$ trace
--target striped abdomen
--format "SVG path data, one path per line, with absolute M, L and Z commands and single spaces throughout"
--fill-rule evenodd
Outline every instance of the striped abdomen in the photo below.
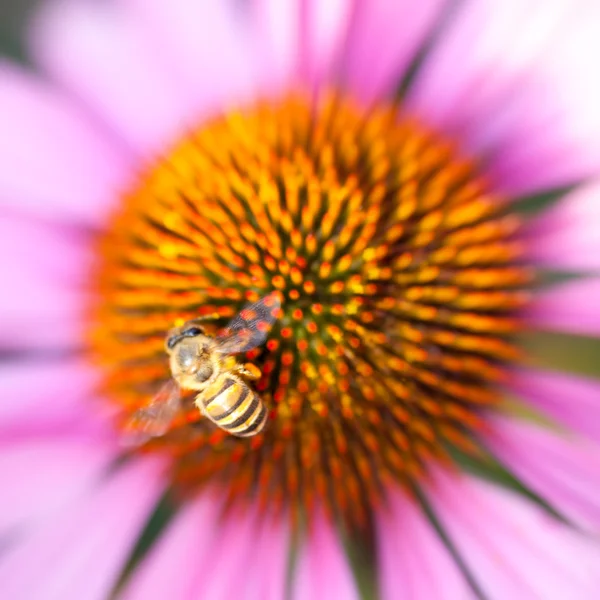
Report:
M 220 427 L 233 435 L 241 437 L 247 437 L 257 434 L 264 428 L 267 418 L 266 408 L 258 395 L 239 378 L 229 374 L 224 374 L 220 376 L 196 397 L 196 404 L 203 414 Z

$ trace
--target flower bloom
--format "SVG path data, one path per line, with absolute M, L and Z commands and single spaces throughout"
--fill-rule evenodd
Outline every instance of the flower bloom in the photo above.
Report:
M 322 598 L 358 598 L 360 586 L 376 588 L 382 598 L 595 598 L 600 584 L 600 553 L 593 536 L 600 529 L 597 381 L 544 367 L 527 337 L 536 330 L 599 335 L 598 168 L 600 164 L 600 81 L 594 80 L 598 15 L 594 2 L 519 2 L 350 2 L 210 2 L 125 0 L 99 4 L 69 0 L 50 4 L 32 23 L 30 47 L 39 75 L 5 62 L 0 73 L 0 116 L 5 143 L 0 150 L 0 182 L 3 303 L 0 325 L 3 441 L 0 472 L 4 478 L 0 596 L 4 598 Z M 202 316 L 212 336 L 246 305 L 276 290 L 282 300 L 282 312 L 266 343 L 242 357 L 262 370 L 255 387 L 270 414 L 264 433 L 241 440 L 202 418 L 188 389 L 164 434 L 132 447 L 122 445 L 133 420 L 171 376 L 164 346 L 166 332 L 188 320 Z M 561 271 L 574 277 L 547 285 L 545 275 Z

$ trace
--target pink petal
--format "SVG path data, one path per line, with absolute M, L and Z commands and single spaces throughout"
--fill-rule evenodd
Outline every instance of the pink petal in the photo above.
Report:
M 418 50 L 422 47 L 445 3 L 441 0 L 426 0 L 418 2 L 387 0 L 375 0 L 367 2 L 355 2 L 355 10 L 347 37 L 342 67 L 343 80 L 355 94 L 367 102 L 393 94 Z
M 321 2 L 317 0 L 291 0 L 284 2 L 277 0 L 253 0 L 249 5 L 249 9 L 241 16 L 252 29 L 252 48 L 256 53 L 262 96 L 274 94 L 298 87 L 314 88 L 332 83 L 343 53 L 347 31 L 355 3 L 351 0 L 333 0 L 329 2 Z
M 580 279 L 554 286 L 547 291 L 538 293 L 535 297 L 533 303 L 527 310 L 526 317 L 529 324 L 542 329 L 585 335 L 595 336 L 600 334 L 600 278 Z
M 51 224 L 33 218 L 3 214 L 0 218 L 0 251 L 2 255 L 11 259 L 2 262 L 2 279 L 9 277 L 14 280 L 18 271 L 33 271 L 36 278 L 58 282 L 65 287 L 78 288 L 87 280 L 86 274 L 91 265 L 91 236 L 73 227 Z
M 36 295 L 25 294 L 3 298 L 0 307 L 3 313 L 0 323 L 0 348 L 21 349 L 49 349 L 58 351 L 76 348 L 81 339 L 82 331 L 80 320 L 80 311 L 83 305 L 82 298 L 79 294 L 62 290 L 52 286 L 37 285 L 30 287 Z M 37 310 L 31 306 L 34 298 L 47 300 L 47 305 L 39 305 Z M 24 305 L 18 303 L 19 297 L 24 299 Z
M 568 195 L 532 221 L 527 232 L 530 249 L 529 254 L 531 260 L 541 265 L 553 268 L 566 268 L 575 270 L 600 268 L 600 188 L 599 184 L 594 183 Z
M 596 108 L 600 99 L 600 83 L 594 61 L 599 51 L 598 4 L 587 0 L 571 2 L 564 0 L 533 0 L 525 5 L 519 0 L 462 2 L 456 18 L 436 47 L 411 93 L 409 106 L 425 119 L 460 141 L 471 154 L 488 156 L 489 160 L 488 174 L 497 187 L 508 194 L 522 194 L 571 182 L 596 172 L 600 163 L 600 116 Z
M 216 600 L 234 598 L 242 600 L 278 600 L 284 596 L 284 582 L 288 537 L 284 523 L 265 523 L 256 515 L 230 515 L 222 522 L 219 516 L 220 502 L 219 493 L 205 492 L 201 497 L 187 505 L 176 517 L 174 522 L 133 575 L 124 592 L 123 598 L 130 600 L 157 597 L 188 598 L 204 597 Z
M 298 26 L 300 30 L 299 50 L 300 54 L 299 75 L 302 80 L 312 86 L 331 84 L 335 77 L 335 70 L 340 66 L 338 61 L 343 60 L 343 54 L 346 49 L 343 44 L 347 39 L 348 31 L 357 3 L 350 0 L 332 0 L 328 2 L 322 2 L 318 0 L 305 0 L 300 7 Z
M 91 433 L 104 437 L 110 437 L 112 433 L 110 418 L 112 411 L 108 401 L 96 399 L 95 390 L 99 375 L 88 365 L 79 360 L 65 359 L 34 362 L 24 361 L 0 364 L 0 435 L 2 439 L 45 436 L 51 434 L 68 434 L 73 431 Z
M 171 143 L 177 135 L 193 125 L 195 108 L 184 83 L 177 78 L 176 64 L 160 45 L 160 40 L 152 40 L 147 36 L 142 23 L 129 12 L 113 3 L 79 2 L 75 0 L 55 0 L 40 12 L 31 33 L 34 52 L 42 67 L 53 77 L 80 99 L 130 147 L 146 158 L 165 151 L 165 145 Z M 214 82 L 205 81 L 205 86 L 211 86 Z
M 257 32 L 251 25 L 250 6 L 242 7 L 236 1 L 226 0 L 219 2 L 198 2 L 194 0 L 174 0 L 166 3 L 161 0 L 123 0 L 126 8 L 145 31 L 146 37 L 169 58 L 169 67 L 185 85 L 186 93 L 190 96 L 193 118 L 197 120 L 213 113 L 222 111 L 256 99 L 260 95 L 266 95 L 269 91 L 266 87 L 270 74 L 262 63 Z
M 261 527 L 256 548 L 256 555 L 261 557 L 264 562 L 259 563 L 259 568 L 253 570 L 249 575 L 247 585 L 248 594 L 241 596 L 247 600 L 277 600 L 285 596 L 287 564 L 290 552 L 290 534 L 285 515 L 283 523 L 272 523 L 264 522 Z
M 90 265 L 89 240 L 71 230 L 23 218 L 0 217 L 0 255 L 11 258 L 0 263 L 0 279 L 3 283 L 5 292 L 0 296 L 0 347 L 19 348 L 60 347 L 80 345 L 81 313 L 86 298 L 80 288 L 85 279 Z
M 0 565 L 0 596 L 4 598 L 37 598 L 63 600 L 67 598 L 79 598 L 104 600 L 109 594 L 151 511 L 156 504 L 163 485 L 160 466 L 157 462 L 140 460 L 122 468 L 89 492 L 89 496 L 78 500 L 66 508 L 50 522 L 32 532 L 30 536 L 6 550 Z
M 0 146 L 0 207 L 54 219 L 83 221 L 93 224 L 101 222 L 113 204 L 117 194 L 128 177 L 130 165 L 129 156 L 121 151 L 104 132 L 85 117 L 80 109 L 56 91 L 25 71 L 0 61 L 0 126 L 3 142 Z
M 568 598 L 595 598 L 600 584 L 600 549 L 595 541 L 564 525 L 524 498 L 497 486 L 470 478 L 438 474 L 429 495 L 434 509 L 471 571 L 479 582 L 487 598 L 502 600 L 509 598 L 542 598 L 549 600 Z
M 267 89 L 282 90 L 298 78 L 301 58 L 301 28 L 299 24 L 301 10 L 300 5 L 303 0 L 291 0 L 284 2 L 277 0 L 252 0 L 252 25 L 256 33 L 255 43 L 261 66 L 261 75 Z
M 285 596 L 286 580 L 286 572 L 290 551 L 290 534 L 286 515 L 282 521 L 276 522 L 276 517 L 268 518 L 253 517 L 259 522 L 249 559 L 255 565 L 247 574 L 245 581 L 234 589 L 235 595 L 242 600 L 278 600 Z
M 208 560 L 217 532 L 217 500 L 207 494 L 196 501 L 190 503 L 176 516 L 174 521 L 153 547 L 148 556 L 135 571 L 123 593 L 123 598 L 129 600 L 157 597 L 191 598 L 198 579 L 201 565 Z
M 569 439 L 557 433 L 543 429 L 536 425 L 498 417 L 492 422 L 492 432 L 487 443 L 499 458 L 524 482 L 557 510 L 577 524 L 600 532 L 600 498 L 597 493 L 600 488 L 600 456 L 598 444 Z
M 292 586 L 292 599 L 297 600 L 312 600 L 334 598 L 339 598 L 345 600 L 359 598 L 357 587 L 340 541 L 330 522 L 322 515 L 316 515 L 312 524 L 312 528 L 304 542 L 300 552 Z
M 5 440 L 0 447 L 0 476 L 5 483 L 0 499 L 0 536 L 20 533 L 38 525 L 41 521 L 46 520 L 71 501 L 79 496 L 95 482 L 116 456 L 116 446 L 81 436 L 54 436 L 46 439 Z M 40 501 L 40 493 L 43 493 L 43 501 Z
M 249 600 L 276 599 L 284 597 L 285 571 L 287 560 L 287 533 L 281 524 L 270 525 L 265 522 L 261 525 L 261 519 L 257 514 L 248 513 L 228 516 L 222 523 L 208 560 L 212 563 L 207 566 L 196 587 L 196 594 L 217 600 L 227 600 L 232 597 Z
M 390 600 L 395 599 L 418 600 L 422 599 L 451 600 L 471 597 L 471 592 L 452 558 L 420 508 L 401 491 L 390 491 L 387 510 L 379 512 L 377 516 L 377 532 L 381 597 Z
M 554 420 L 559 424 L 590 438 L 596 442 L 600 442 L 600 382 L 592 379 L 546 371 L 530 369 L 516 370 L 509 384 L 510 391 L 514 392 L 518 397 Z

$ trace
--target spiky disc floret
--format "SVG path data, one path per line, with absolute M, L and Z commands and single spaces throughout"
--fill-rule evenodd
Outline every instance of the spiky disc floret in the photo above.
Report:
M 92 348 L 106 369 L 104 390 L 122 409 L 124 419 L 145 402 L 169 375 L 164 348 L 165 331 L 186 319 L 217 312 L 208 330 L 217 331 L 248 301 L 279 289 L 283 313 L 264 347 L 247 355 L 264 373 L 256 386 L 271 411 L 266 433 L 248 440 L 234 439 L 201 418 L 189 397 L 170 431 L 148 447 L 173 455 L 173 479 L 192 489 L 212 479 L 222 482 L 231 500 L 257 496 L 263 505 L 311 508 L 316 500 L 353 520 L 360 520 L 378 499 L 387 482 L 410 483 L 421 475 L 427 459 L 443 459 L 445 442 L 468 445 L 468 433 L 479 427 L 485 410 L 500 402 L 495 385 L 503 376 L 505 363 L 518 355 L 509 337 L 519 326 L 514 314 L 527 298 L 522 289 L 530 276 L 519 260 L 523 250 L 515 236 L 519 222 L 488 189 L 469 161 L 460 158 L 454 146 L 388 106 L 366 111 L 348 99 L 332 94 L 315 106 L 301 95 L 217 118 L 192 134 L 149 170 L 126 198 L 101 241 L 98 283 L 93 310 Z

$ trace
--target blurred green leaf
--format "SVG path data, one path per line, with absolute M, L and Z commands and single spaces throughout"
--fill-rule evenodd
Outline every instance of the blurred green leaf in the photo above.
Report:
M 520 340 L 528 354 L 534 359 L 536 363 L 546 368 L 554 369 L 594 377 L 600 376 L 600 339 L 575 335 L 571 335 L 560 333 L 536 332 L 522 335 Z
M 42 0 L 2 0 L 0 3 L 0 54 L 21 60 L 25 60 L 26 51 L 25 53 L 24 31 L 29 18 L 36 6 L 42 3 Z

